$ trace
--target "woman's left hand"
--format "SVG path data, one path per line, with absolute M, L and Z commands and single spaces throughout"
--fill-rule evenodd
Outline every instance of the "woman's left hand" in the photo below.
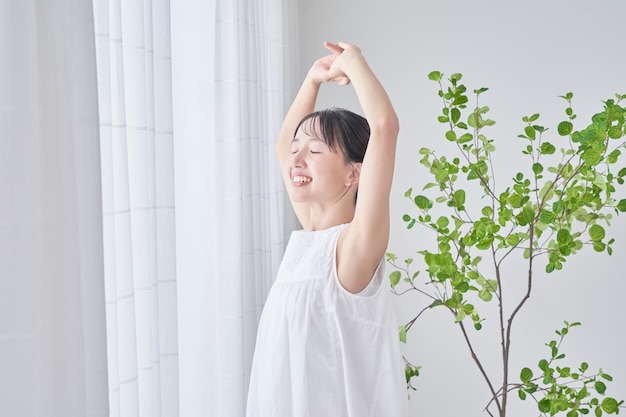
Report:
M 350 78 L 345 73 L 342 68 L 341 61 L 345 60 L 346 55 L 361 54 L 361 50 L 357 46 L 340 41 L 336 44 L 329 42 L 325 42 L 324 45 L 327 49 L 333 53 L 334 59 L 331 65 L 330 70 L 332 74 L 330 81 L 334 81 L 341 85 L 346 85 L 350 83 Z

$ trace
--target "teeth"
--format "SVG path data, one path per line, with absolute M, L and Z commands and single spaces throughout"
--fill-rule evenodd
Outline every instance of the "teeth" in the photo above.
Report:
M 300 183 L 306 183 L 311 182 L 311 178 L 302 176 L 296 176 L 293 178 L 293 182 Z

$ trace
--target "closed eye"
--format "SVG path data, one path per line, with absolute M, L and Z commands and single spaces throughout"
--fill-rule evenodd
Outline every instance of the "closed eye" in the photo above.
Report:
M 323 152 L 316 151 L 312 151 L 311 149 L 310 153 L 313 154 L 320 154 Z

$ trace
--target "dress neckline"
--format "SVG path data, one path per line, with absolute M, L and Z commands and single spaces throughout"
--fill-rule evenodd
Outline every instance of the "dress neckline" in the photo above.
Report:
M 334 230 L 343 226 L 345 226 L 349 223 L 343 223 L 337 225 L 331 226 L 327 228 L 323 229 L 312 230 L 308 229 L 298 229 L 293 231 L 293 233 L 305 233 L 309 234 L 316 233 L 320 233 Z

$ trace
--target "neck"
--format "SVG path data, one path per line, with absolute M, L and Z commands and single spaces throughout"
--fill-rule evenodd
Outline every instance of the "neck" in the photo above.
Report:
M 354 204 L 352 203 L 348 205 L 344 204 L 339 204 L 324 208 L 320 206 L 311 206 L 310 211 L 309 223 L 303 226 L 305 229 L 313 231 L 318 230 L 323 230 L 335 226 L 351 222 L 354 216 L 355 208 Z

